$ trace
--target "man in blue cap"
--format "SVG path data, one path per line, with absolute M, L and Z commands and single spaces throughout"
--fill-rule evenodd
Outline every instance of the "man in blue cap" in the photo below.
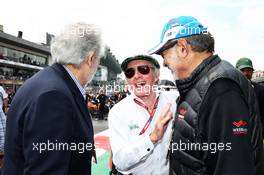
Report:
M 262 153 L 262 149 L 261 128 L 258 108 L 254 92 L 251 85 L 243 75 L 229 63 L 220 59 L 218 55 L 214 55 L 214 39 L 204 26 L 195 18 L 188 16 L 183 16 L 169 20 L 163 29 L 160 43 L 148 53 L 161 55 L 164 60 L 164 65 L 171 70 L 176 82 L 180 95 L 177 101 L 177 113 L 173 127 L 173 133 L 169 151 L 170 167 L 170 174 L 175 175 L 250 175 L 261 175 Z

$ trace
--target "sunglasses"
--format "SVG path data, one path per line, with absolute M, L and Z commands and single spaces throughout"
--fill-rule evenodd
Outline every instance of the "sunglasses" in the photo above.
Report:
M 159 55 L 161 55 L 164 51 L 173 47 L 177 44 L 178 40 L 175 39 L 175 40 L 170 41 L 161 48 L 157 53 Z
M 140 65 L 142 66 L 137 66 L 136 68 L 139 73 L 143 75 L 147 75 L 150 71 L 150 68 L 154 69 L 154 67 L 151 67 L 147 65 Z M 125 73 L 126 78 L 130 79 L 131 78 L 134 76 L 136 71 L 135 68 L 130 68 L 126 69 L 124 73 Z

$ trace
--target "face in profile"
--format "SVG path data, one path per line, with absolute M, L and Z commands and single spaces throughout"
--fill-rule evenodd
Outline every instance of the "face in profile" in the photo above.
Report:
M 87 84 L 91 82 L 93 78 L 96 73 L 97 69 L 99 65 L 100 60 L 101 59 L 97 58 L 96 57 L 94 54 L 94 58 L 91 62 L 89 67 L 88 65 L 88 70 L 86 84 L 85 86 L 89 85 Z
M 175 47 L 171 47 L 173 48 L 170 48 L 162 52 L 161 56 L 163 57 L 163 65 L 168 68 L 171 72 L 173 76 L 174 80 L 178 80 L 179 78 L 178 71 L 181 65 L 180 61 L 177 54 Z

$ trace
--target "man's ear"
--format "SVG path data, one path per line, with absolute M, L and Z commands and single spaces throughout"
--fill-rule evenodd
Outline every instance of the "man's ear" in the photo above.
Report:
M 177 42 L 178 48 L 178 50 L 177 50 L 180 57 L 183 58 L 184 58 L 188 55 L 190 47 L 189 49 L 189 45 L 186 39 L 182 38 L 181 38 L 179 39 L 178 40 L 178 44 Z
M 97 51 L 93 50 L 88 53 L 86 59 L 85 57 L 85 61 L 90 67 L 94 65 L 93 64 L 96 58 L 96 52 Z

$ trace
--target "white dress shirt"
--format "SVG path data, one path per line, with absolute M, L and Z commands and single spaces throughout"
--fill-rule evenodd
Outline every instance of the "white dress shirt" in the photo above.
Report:
M 159 100 L 157 108 L 151 123 L 143 135 L 138 135 L 146 123 L 150 116 L 147 110 L 133 101 L 137 97 L 132 94 L 119 102 L 110 110 L 108 119 L 109 123 L 110 144 L 113 154 L 113 161 L 118 171 L 124 174 L 132 173 L 134 175 L 169 175 L 169 163 L 166 158 L 168 150 L 172 128 L 172 119 L 169 123 L 166 131 L 162 139 L 155 144 L 152 143 L 149 136 L 154 129 L 159 117 L 162 110 L 167 103 L 171 103 L 172 107 L 173 117 L 176 110 L 176 98 L 178 97 L 178 93 L 176 91 L 172 92 L 161 92 L 159 96 Z M 140 100 L 139 98 L 136 99 Z

